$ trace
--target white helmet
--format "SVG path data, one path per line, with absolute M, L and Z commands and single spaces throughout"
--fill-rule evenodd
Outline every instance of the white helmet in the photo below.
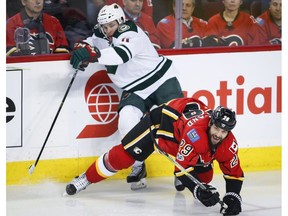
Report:
M 125 15 L 123 10 L 118 4 L 114 3 L 110 5 L 105 5 L 99 12 L 97 20 L 100 25 L 103 25 L 111 22 L 117 20 L 117 21 L 119 25 L 124 23 L 125 21 Z

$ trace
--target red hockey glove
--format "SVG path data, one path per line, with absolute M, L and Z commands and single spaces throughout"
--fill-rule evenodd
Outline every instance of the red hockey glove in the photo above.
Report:
M 82 70 L 83 72 L 88 65 L 91 61 L 93 63 L 98 61 L 98 59 L 101 55 L 100 51 L 97 47 L 93 47 L 90 45 L 86 43 L 75 43 L 73 52 L 70 60 L 70 64 L 76 69 Z

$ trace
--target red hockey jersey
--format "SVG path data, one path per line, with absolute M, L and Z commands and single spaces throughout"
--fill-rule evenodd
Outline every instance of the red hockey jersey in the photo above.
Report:
M 255 45 L 263 44 L 263 39 L 260 32 L 259 26 L 256 21 L 254 17 L 244 12 L 240 11 L 233 22 L 230 23 L 225 21 L 223 17 L 223 11 L 211 17 L 208 21 L 207 31 L 204 35 L 209 36 L 213 35 L 224 40 L 224 45 L 229 46 Z
M 282 43 L 282 39 L 281 26 L 278 26 L 272 19 L 269 10 L 267 10 L 257 18 L 258 23 L 263 33 L 264 39 L 265 44 L 280 44 Z
M 158 34 L 160 39 L 161 48 L 165 49 L 166 48 L 172 48 L 174 47 L 175 39 L 175 16 L 173 15 L 169 15 L 164 18 L 158 22 L 157 27 Z M 192 17 L 192 21 L 189 27 L 187 26 L 183 23 L 182 26 L 182 37 L 183 39 L 188 38 L 197 37 L 200 39 L 205 35 L 207 24 L 207 22 L 203 20 L 196 17 Z
M 61 25 L 58 19 L 43 12 L 42 23 L 43 27 L 47 37 L 50 50 L 50 53 L 68 53 L 68 43 L 65 34 Z M 15 51 L 17 52 L 16 44 L 14 40 L 14 36 L 15 30 L 19 27 L 25 27 L 20 13 L 17 13 L 16 15 L 7 20 L 6 29 L 6 56 L 13 55 Z M 39 33 L 38 29 L 30 29 L 30 36 L 29 45 L 31 50 L 35 49 L 36 50 L 34 41 L 37 37 Z M 30 54 L 33 55 L 33 50 Z
M 228 136 L 223 141 L 217 148 L 215 152 L 211 152 L 208 141 L 208 137 L 207 133 L 211 110 L 204 104 L 202 102 L 192 98 L 186 98 L 184 99 L 176 99 L 168 102 L 166 107 L 163 108 L 163 115 L 162 119 L 166 117 L 164 115 L 174 118 L 173 128 L 174 130 L 172 134 L 168 132 L 172 130 L 168 128 L 169 123 L 166 126 L 163 122 L 169 122 L 168 120 L 164 120 L 157 133 L 158 138 L 159 136 L 159 146 L 166 152 L 176 157 L 176 161 L 186 169 L 192 168 L 196 166 L 209 166 L 215 159 L 218 163 L 225 177 L 242 180 L 243 176 L 243 173 L 238 156 L 238 144 L 232 132 L 229 132 Z M 177 118 L 177 113 L 182 115 Z

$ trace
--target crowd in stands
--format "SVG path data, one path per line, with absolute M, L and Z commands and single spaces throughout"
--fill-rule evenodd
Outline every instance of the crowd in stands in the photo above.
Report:
M 7 47 L 6 56 L 21 55 L 34 55 L 39 54 L 71 52 L 76 42 L 93 34 L 93 28 L 97 23 L 97 15 L 100 9 L 106 4 L 117 3 L 123 8 L 127 19 L 132 20 L 145 31 L 156 49 L 168 49 L 175 48 L 175 8 L 178 0 L 88 0 L 84 1 L 70 0 L 7 0 L 6 21 L 6 39 Z M 282 24 L 282 0 L 182 0 L 182 43 L 181 48 L 203 47 L 210 46 L 232 46 L 255 45 L 282 44 L 281 30 Z

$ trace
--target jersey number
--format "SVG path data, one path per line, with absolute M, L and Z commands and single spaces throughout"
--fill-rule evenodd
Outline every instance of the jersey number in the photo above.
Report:
M 190 153 L 193 149 L 191 145 L 187 144 L 187 146 L 186 144 L 182 150 L 181 149 L 181 154 L 185 156 L 189 155 Z

